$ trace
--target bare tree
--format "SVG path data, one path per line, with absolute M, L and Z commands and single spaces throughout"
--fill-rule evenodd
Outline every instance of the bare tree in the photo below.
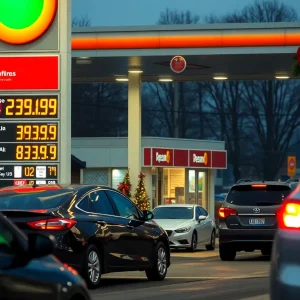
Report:
M 211 98 L 214 99 L 215 109 L 218 113 L 222 127 L 222 133 L 226 128 L 225 140 L 228 148 L 229 160 L 233 167 L 235 179 L 239 179 L 241 175 L 241 171 L 245 165 L 249 171 L 247 160 L 242 158 L 243 153 L 240 149 L 241 144 L 243 145 L 247 144 L 248 152 L 249 156 L 251 152 L 250 149 L 254 149 L 251 159 L 254 164 L 255 161 L 256 175 L 262 175 L 264 179 L 273 180 L 277 174 L 283 161 L 298 124 L 298 119 L 297 101 L 295 101 L 295 91 L 299 88 L 298 84 L 287 81 L 277 82 L 272 80 L 270 81 L 231 81 L 226 83 L 225 90 L 230 91 L 227 95 L 221 92 L 224 88 L 223 83 L 216 86 L 219 90 L 218 97 L 214 96 L 209 88 Z M 285 22 L 296 21 L 298 18 L 296 11 L 291 7 L 282 2 L 275 0 L 265 0 L 261 1 L 256 1 L 252 4 L 247 6 L 241 10 L 221 17 L 209 16 L 206 20 L 211 23 L 241 23 L 264 22 Z M 237 89 L 244 92 L 239 95 L 240 99 L 237 104 L 235 96 L 231 92 Z M 246 117 L 245 122 L 245 114 L 241 113 L 246 105 L 250 113 Z M 223 101 L 227 103 L 227 110 L 222 109 L 222 106 L 216 105 Z M 237 122 L 231 122 L 231 128 L 227 127 L 231 120 L 240 120 Z M 282 116 L 286 116 L 286 124 L 282 122 Z M 245 124 L 242 128 L 240 123 Z M 252 126 L 248 126 L 250 122 Z
M 153 105 L 153 96 L 155 99 L 155 106 L 156 116 L 153 120 L 153 126 L 162 126 L 165 128 L 159 131 L 165 136 L 172 137 L 186 137 L 192 126 L 192 121 L 189 117 L 189 107 L 193 107 L 191 96 L 189 99 L 191 88 L 190 90 L 191 83 L 184 83 L 176 82 L 174 83 L 148 83 L 145 87 L 145 92 L 149 91 L 152 95 L 152 99 L 150 96 L 151 101 L 148 104 L 145 96 L 143 99 L 144 103 L 144 110 L 149 110 Z M 200 18 L 199 16 L 189 11 L 182 11 L 167 9 L 161 13 L 157 24 L 167 25 L 170 24 L 194 24 L 199 22 Z M 189 106 L 187 103 L 189 100 Z
M 78 18 L 79 17 L 74 17 L 72 20 L 72 27 L 87 27 L 91 26 L 91 22 L 90 18 L 86 15 L 84 16 L 82 16 Z
M 128 108 L 127 101 L 127 85 L 118 83 L 94 82 L 93 83 L 81 84 L 72 84 L 72 136 L 80 137 L 83 136 L 97 137 L 110 136 L 127 136 L 127 112 Z M 72 23 L 72 27 L 88 27 L 92 24 L 90 19 L 87 15 L 79 18 L 73 18 Z
M 190 11 L 189 10 L 183 11 L 179 11 L 175 9 L 172 10 L 166 7 L 165 11 L 161 12 L 160 16 L 157 23 L 162 25 L 177 24 L 196 24 L 200 21 L 200 16 L 196 14 L 194 14 Z

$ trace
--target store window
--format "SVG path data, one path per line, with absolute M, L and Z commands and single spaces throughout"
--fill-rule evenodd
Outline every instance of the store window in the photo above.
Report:
M 188 171 L 189 177 L 189 196 L 188 194 L 189 199 L 189 203 L 191 204 L 195 204 L 196 202 L 196 171 L 194 170 L 190 170 Z
M 127 170 L 125 169 L 113 169 L 112 172 L 112 187 L 116 189 L 117 189 L 120 183 L 124 180 L 124 176 L 125 176 Z
M 181 204 L 185 203 L 185 169 L 183 168 L 164 168 L 163 171 L 163 198 L 164 204 Z
M 197 204 L 201 205 L 206 208 L 208 206 L 207 199 L 207 173 L 202 171 L 199 171 L 198 174 L 198 186 L 197 184 L 198 191 Z

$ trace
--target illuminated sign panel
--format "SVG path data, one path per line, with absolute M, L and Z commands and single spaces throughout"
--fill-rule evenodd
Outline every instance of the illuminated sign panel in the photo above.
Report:
M 59 90 L 59 55 L 50 55 L 48 56 L 0 56 L 0 90 L 13 91 L 13 92 L 20 91 L 26 91 Z
M 56 95 L 48 96 L 50 95 L 40 95 L 36 96 L 30 95 L 0 96 L 0 118 L 45 118 L 50 119 L 58 117 L 58 96 Z
M 58 144 L 30 143 L 6 143 L 0 142 L 0 161 L 25 161 L 23 162 L 30 161 L 58 161 Z
M 5 141 L 11 143 L 24 141 L 22 142 L 28 142 L 32 141 L 37 142 L 58 142 L 58 122 L 52 123 L 37 123 L 39 122 L 29 123 L 8 122 L 4 123 L 0 123 L 0 141 Z
M 5 165 L 1 164 L 0 167 L 0 187 L 29 184 L 53 184 L 57 183 L 58 179 L 58 165 L 35 165 L 31 164 L 25 165 Z
M 20 185 L 24 184 L 41 183 L 50 184 L 58 182 L 59 174 L 59 155 L 60 133 L 59 110 L 60 104 L 59 95 L 43 94 L 0 94 L 0 168 L 6 171 L 0 172 L 0 187 L 11 185 Z M 22 169 L 22 173 L 19 171 L 18 176 L 14 175 L 17 171 Z M 57 163 L 54 165 L 47 165 L 50 163 Z
M 9 44 L 18 45 L 27 44 L 38 39 L 48 31 L 54 21 L 58 8 L 58 0 L 0 0 L 0 40 Z

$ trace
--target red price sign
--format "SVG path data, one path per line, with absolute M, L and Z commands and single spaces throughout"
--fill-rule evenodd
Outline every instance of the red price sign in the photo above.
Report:
M 22 186 L 27 184 L 27 180 L 14 180 L 14 186 Z
M 185 58 L 181 56 L 175 56 L 171 59 L 170 66 L 171 70 L 176 73 L 182 73 L 186 68 L 187 64 Z

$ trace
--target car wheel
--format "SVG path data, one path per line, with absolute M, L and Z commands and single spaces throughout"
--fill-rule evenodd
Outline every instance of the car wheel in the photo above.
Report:
M 236 250 L 229 247 L 228 246 L 220 245 L 219 248 L 219 255 L 221 259 L 221 260 L 226 261 L 231 261 L 235 260 L 236 254 Z
M 165 245 L 161 242 L 159 242 L 155 248 L 154 260 L 154 264 L 152 268 L 145 271 L 147 276 L 148 280 L 155 281 L 161 281 L 165 279 L 167 272 L 167 251 Z
M 206 245 L 206 249 L 210 251 L 215 250 L 215 241 L 216 237 L 215 234 L 215 230 L 213 230 L 211 236 L 210 244 L 208 245 Z
M 84 278 L 86 281 L 89 288 L 95 288 L 99 286 L 101 278 L 101 256 L 96 246 L 94 245 L 90 245 L 86 250 L 85 254 L 84 267 Z
M 189 251 L 194 252 L 197 250 L 197 242 L 198 244 L 197 239 L 197 233 L 194 231 L 192 235 L 191 244 L 191 245 L 189 249 Z

